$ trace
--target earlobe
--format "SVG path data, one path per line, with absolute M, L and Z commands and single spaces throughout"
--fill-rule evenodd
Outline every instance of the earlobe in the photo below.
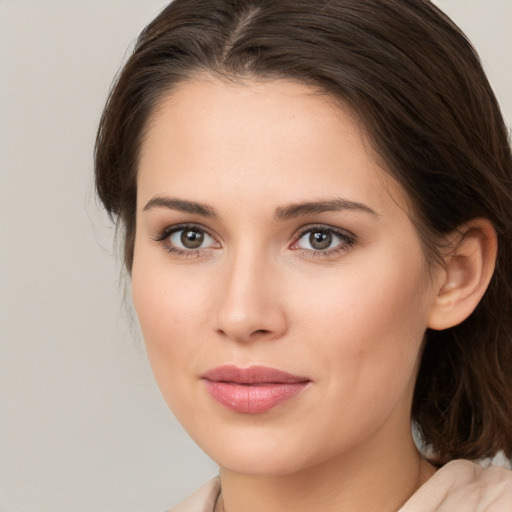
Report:
M 445 265 L 440 274 L 440 280 L 428 320 L 428 327 L 437 330 L 443 330 L 454 326 L 465 320 L 474 310 L 485 293 L 494 271 L 497 252 L 497 236 L 491 222 L 486 219 L 474 219 L 461 227 L 449 237 L 450 245 L 443 257 Z

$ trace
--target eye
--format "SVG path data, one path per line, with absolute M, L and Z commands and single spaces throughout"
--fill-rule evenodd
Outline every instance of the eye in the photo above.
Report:
M 203 231 L 196 228 L 188 228 L 176 231 L 169 236 L 170 243 L 175 246 L 186 249 L 197 249 L 203 246 L 203 244 L 209 245 L 214 240 Z
M 299 237 L 290 248 L 294 249 L 301 249 L 311 252 L 325 254 L 327 255 L 350 249 L 349 248 L 355 244 L 355 236 L 333 228 L 322 226 L 307 229 L 301 232 Z
M 162 243 L 169 252 L 186 255 L 195 254 L 204 249 L 213 248 L 219 246 L 218 242 L 203 229 L 194 225 L 180 225 L 167 228 L 154 239 Z

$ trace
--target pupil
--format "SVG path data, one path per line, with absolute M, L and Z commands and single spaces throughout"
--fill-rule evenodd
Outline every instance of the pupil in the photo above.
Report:
M 322 231 L 318 231 L 310 234 L 310 243 L 313 248 L 318 250 L 322 250 L 327 248 L 331 245 L 332 241 L 332 234 L 328 232 Z
M 198 248 L 202 245 L 204 238 L 204 233 L 196 231 L 188 230 L 182 231 L 181 240 L 182 244 L 187 248 L 192 249 Z

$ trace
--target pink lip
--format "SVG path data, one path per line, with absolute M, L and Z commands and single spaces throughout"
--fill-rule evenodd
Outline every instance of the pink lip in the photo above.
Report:
M 222 405 L 236 412 L 255 414 L 262 413 L 275 407 L 299 394 L 311 381 L 301 376 L 296 376 L 280 370 L 259 366 L 254 366 L 247 368 L 239 368 L 235 366 L 222 366 L 210 370 L 201 376 L 205 383 L 207 390 L 214 399 Z

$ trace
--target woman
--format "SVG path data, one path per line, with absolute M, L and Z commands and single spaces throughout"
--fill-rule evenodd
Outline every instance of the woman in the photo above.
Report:
M 426 0 L 215 0 L 175 0 L 143 31 L 108 100 L 98 134 L 96 153 L 97 189 L 102 202 L 125 230 L 125 263 L 131 275 L 133 297 L 155 377 L 170 407 L 193 438 L 221 466 L 220 477 L 179 510 L 237 511 L 266 510 L 472 510 L 477 507 L 504 511 L 511 501 L 510 476 L 457 460 L 512 454 L 512 293 L 512 162 L 507 134 L 497 103 L 471 46 L 451 21 Z M 428 460 L 416 450 L 411 431 L 411 417 L 431 455 Z

